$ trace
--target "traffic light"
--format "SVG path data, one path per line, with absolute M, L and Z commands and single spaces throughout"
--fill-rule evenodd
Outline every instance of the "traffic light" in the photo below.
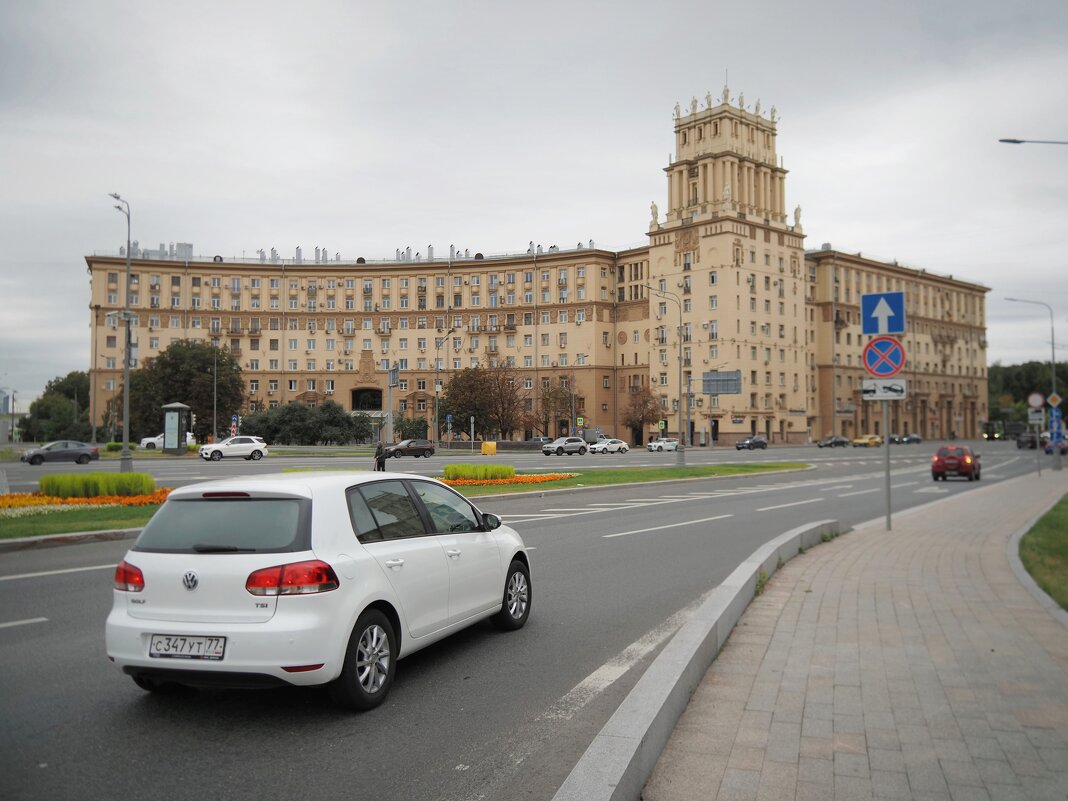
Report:
M 195 413 L 191 413 L 190 418 L 190 427 L 191 427 L 195 428 L 196 422 L 196 417 Z

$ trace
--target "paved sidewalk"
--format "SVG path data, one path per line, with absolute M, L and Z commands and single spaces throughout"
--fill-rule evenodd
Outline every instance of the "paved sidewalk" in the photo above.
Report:
M 879 525 L 857 530 L 801 554 L 774 574 L 762 595 L 754 600 L 692 697 L 642 794 L 644 801 L 705 801 L 735 799 L 991 799 L 1068 799 L 1068 627 L 1027 589 L 1010 562 L 1009 541 L 1068 490 L 1068 472 L 1042 474 L 974 489 L 926 508 L 894 516 L 892 533 Z

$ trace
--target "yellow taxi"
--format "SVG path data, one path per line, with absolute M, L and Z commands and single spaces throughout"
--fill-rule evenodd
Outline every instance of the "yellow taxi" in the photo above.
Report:
M 865 434 L 852 439 L 851 443 L 853 447 L 880 447 L 883 443 L 883 439 L 880 435 L 870 434 Z

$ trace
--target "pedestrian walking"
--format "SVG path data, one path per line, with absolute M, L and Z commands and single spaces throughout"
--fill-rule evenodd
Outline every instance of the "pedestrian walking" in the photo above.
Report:
M 385 449 L 383 444 L 380 440 L 377 445 L 374 457 L 375 471 L 385 471 L 385 458 L 386 460 Z

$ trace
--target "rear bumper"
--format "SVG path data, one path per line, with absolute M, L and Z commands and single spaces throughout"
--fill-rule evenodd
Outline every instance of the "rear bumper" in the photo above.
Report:
M 177 622 L 131 618 L 123 608 L 113 608 L 106 622 L 105 639 L 107 656 L 126 673 L 196 686 L 268 686 L 286 684 L 305 686 L 322 684 L 334 680 L 340 673 L 349 632 L 349 615 L 325 605 L 315 612 L 287 613 L 279 610 L 271 620 L 262 623 L 226 624 L 198 622 Z M 227 638 L 223 659 L 218 661 L 149 657 L 149 640 L 153 634 L 200 636 L 219 636 Z M 288 672 L 282 668 L 320 664 L 321 668 L 299 672 Z

